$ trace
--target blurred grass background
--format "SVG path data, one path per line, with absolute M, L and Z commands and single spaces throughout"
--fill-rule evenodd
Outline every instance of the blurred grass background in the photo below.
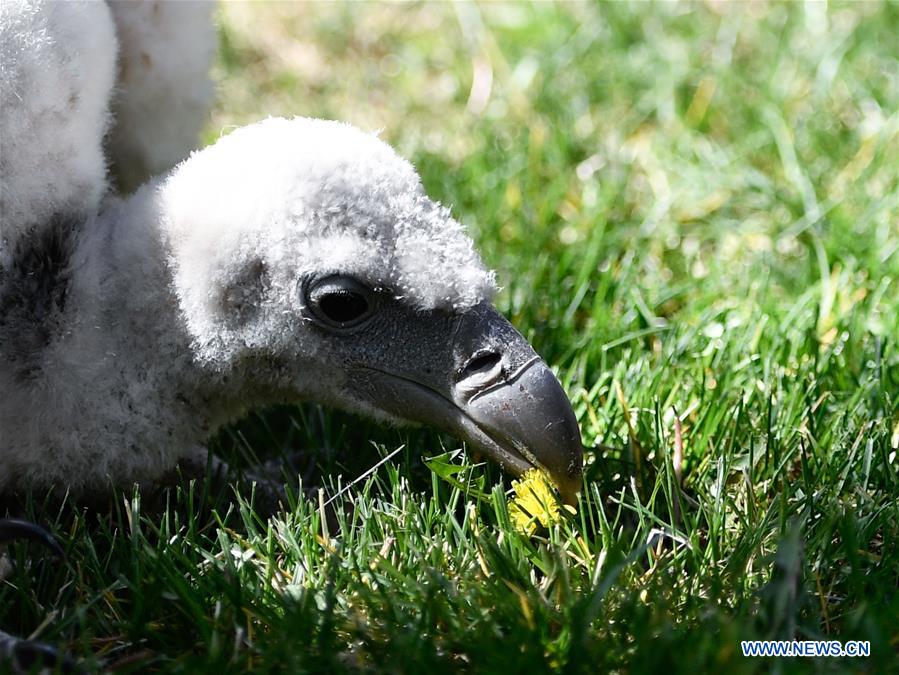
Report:
M 0 590 L 0 626 L 65 641 L 79 654 L 101 656 L 121 670 L 260 672 L 386 671 L 687 672 L 899 671 L 899 5 L 894 2 L 458 3 L 223 3 L 217 77 L 220 95 L 204 141 L 269 115 L 333 117 L 376 130 L 415 164 L 432 196 L 449 205 L 469 230 L 504 288 L 497 303 L 557 371 L 577 410 L 589 456 L 579 516 L 533 539 L 523 539 L 509 526 L 499 474 L 453 454 L 458 444 L 433 432 L 385 429 L 312 406 L 265 411 L 220 435 L 215 447 L 248 462 L 303 450 L 326 486 L 348 483 L 388 452 L 405 445 L 397 460 L 342 495 L 339 528 L 329 527 L 315 501 L 299 500 L 273 521 L 260 521 L 247 500 L 214 513 L 204 507 L 204 485 L 173 491 L 165 514 L 141 514 L 139 493 L 111 515 L 63 518 L 74 568 L 34 569 Z M 741 657 L 740 639 L 870 639 L 873 655 L 866 659 L 751 660 Z

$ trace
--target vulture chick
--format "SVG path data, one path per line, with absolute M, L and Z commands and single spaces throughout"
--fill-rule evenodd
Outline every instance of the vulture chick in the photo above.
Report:
M 495 285 L 463 231 L 447 210 L 426 197 L 414 169 L 376 137 L 340 123 L 297 118 L 272 119 L 235 131 L 131 196 L 83 219 L 64 214 L 20 233 L 13 243 L 0 292 L 0 386 L 7 394 L 0 403 L 0 489 L 61 484 L 79 492 L 107 482 L 151 481 L 201 445 L 214 430 L 252 407 L 280 401 L 314 400 L 389 421 L 428 422 L 471 441 L 516 475 L 534 465 L 546 469 L 569 499 L 580 485 L 581 447 L 576 421 L 561 386 L 530 346 L 489 303 Z
M 582 457 L 577 421 L 559 383 L 527 342 L 490 304 L 495 284 L 463 230 L 446 209 L 428 198 L 413 167 L 375 136 L 340 123 L 302 118 L 272 119 L 234 131 L 124 199 L 102 198 L 106 188 L 102 146 L 115 67 L 117 36 L 109 9 L 100 3 L 4 3 L 1 24 L 2 147 L 0 205 L 0 492 L 56 485 L 80 494 L 112 483 L 151 482 L 199 449 L 216 429 L 255 406 L 308 399 L 388 421 L 427 423 L 469 441 L 516 475 L 533 466 L 546 470 L 569 502 L 579 489 Z

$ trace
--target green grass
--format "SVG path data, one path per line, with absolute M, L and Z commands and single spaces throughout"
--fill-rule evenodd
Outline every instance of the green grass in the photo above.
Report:
M 576 408 L 588 453 L 585 486 L 577 517 L 529 541 L 510 528 L 504 500 L 509 479 L 453 453 L 459 443 L 431 432 L 385 429 L 312 406 L 267 411 L 222 434 L 213 445 L 239 465 L 305 449 L 330 496 L 399 446 L 398 457 L 338 496 L 339 527 L 323 523 L 318 502 L 300 499 L 266 522 L 255 514 L 247 491 L 230 503 L 200 484 L 168 492 L 168 507 L 142 513 L 140 494 L 114 495 L 109 509 L 66 508 L 42 517 L 65 543 L 69 559 L 64 566 L 33 556 L 0 586 L 0 628 L 58 643 L 88 659 L 105 659 L 123 671 L 208 672 L 605 672 L 899 671 L 899 4 L 890 3 L 710 4 L 228 5 L 223 12 L 219 102 L 205 140 L 236 124 L 275 114 L 332 116 L 377 129 L 417 166 L 429 191 L 465 222 L 504 287 L 497 303 L 556 370 Z M 745 660 L 739 642 L 750 638 L 871 640 L 870 659 Z

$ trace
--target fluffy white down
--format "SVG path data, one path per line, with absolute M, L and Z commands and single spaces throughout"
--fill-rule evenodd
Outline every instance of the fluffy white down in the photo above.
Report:
M 264 270 L 266 293 L 255 300 L 260 317 L 268 310 L 272 320 L 258 326 L 259 336 L 242 327 L 233 339 L 242 347 L 269 340 L 279 324 L 279 315 L 296 307 L 296 282 L 307 274 L 337 272 L 353 275 L 371 285 L 387 287 L 418 309 L 464 309 L 493 296 L 493 274 L 485 270 L 470 238 L 448 210 L 426 197 L 414 168 L 375 136 L 342 123 L 303 118 L 287 119 L 274 118 L 237 130 L 182 163 L 158 189 L 166 233 L 177 264 L 176 285 L 192 334 L 211 357 L 220 358 L 235 347 L 224 344 L 233 331 L 232 316 L 224 309 L 227 297 L 246 286 L 249 270 Z
M 216 35 L 212 19 L 215 3 L 198 0 L 179 1 L 165 0 L 108 0 L 119 38 L 118 73 L 112 108 L 115 123 L 107 143 L 113 172 L 120 189 L 130 192 L 152 176 L 164 172 L 183 159 L 195 146 L 199 133 L 206 122 L 213 94 L 213 86 L 209 74 L 216 47 Z
M 120 188 L 131 191 L 152 176 L 167 171 L 196 147 L 197 137 L 207 118 L 214 88 L 209 75 L 217 38 L 211 18 L 216 3 L 200 0 L 182 2 L 114 0 L 109 1 L 4 0 L 0 4 L 0 232 L 0 266 L 8 256 L 10 247 L 23 231 L 42 224 L 53 214 L 79 214 L 85 217 L 96 211 L 107 192 L 108 160 Z
M 114 78 L 116 43 L 115 31 L 108 7 L 104 3 L 56 2 L 49 0 L 3 0 L 0 4 L 0 200 L 0 262 L 1 266 L 12 242 L 24 229 L 41 224 L 56 213 L 92 214 L 96 210 L 105 191 L 106 170 L 102 142 L 109 118 L 107 109 Z

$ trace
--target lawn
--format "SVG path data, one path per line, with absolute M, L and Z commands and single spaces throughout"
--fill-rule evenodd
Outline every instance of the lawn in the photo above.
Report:
M 21 544 L 13 548 L 19 567 L 0 587 L 0 628 L 61 645 L 91 668 L 101 662 L 121 672 L 535 672 L 899 672 L 899 3 L 704 3 L 612 4 L 228 4 L 221 11 L 221 46 L 215 71 L 221 93 L 203 142 L 262 116 L 299 114 L 336 118 L 375 130 L 415 163 L 429 192 L 465 223 L 503 287 L 496 303 L 556 371 L 574 404 L 586 448 L 585 484 L 576 516 L 527 538 L 511 527 L 506 502 L 511 480 L 434 431 L 386 428 L 312 405 L 263 411 L 221 434 L 212 445 L 240 468 L 303 451 L 304 491 L 285 473 L 291 496 L 273 519 L 260 518 L 248 487 L 221 494 L 209 484 L 188 484 L 154 498 L 125 490 L 103 507 L 43 509 L 37 494 L 29 509 L 62 540 L 69 556 L 62 565 Z M 741 639 L 870 640 L 870 658 L 744 659 Z

